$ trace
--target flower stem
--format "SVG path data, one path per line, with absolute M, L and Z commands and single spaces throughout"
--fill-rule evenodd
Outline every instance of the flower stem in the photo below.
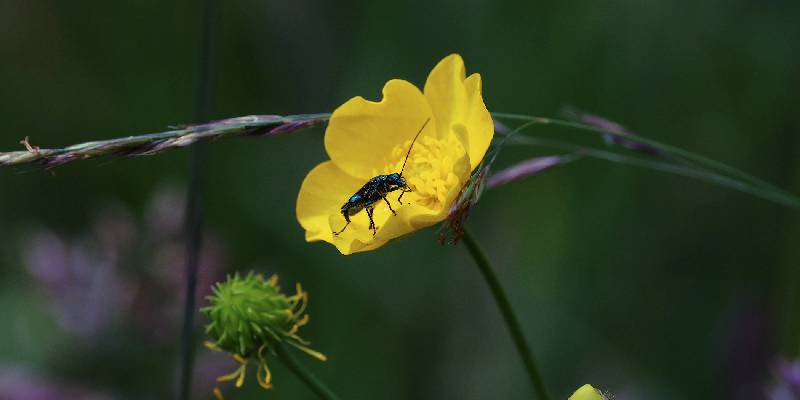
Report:
M 478 244 L 469 230 L 465 228 L 464 233 L 463 240 L 470 254 L 478 266 L 499 308 L 512 337 L 514 343 L 526 369 L 528 375 L 537 395 L 540 400 L 548 400 L 549 397 L 530 348 L 526 341 L 517 318 L 505 293 L 488 259 L 483 251 Z
M 293 358 L 282 344 L 279 343 L 273 347 L 279 359 L 283 362 L 286 367 L 308 386 L 309 389 L 319 396 L 319 398 L 326 400 L 339 400 L 340 398 L 320 380 Z
M 190 400 L 195 353 L 194 326 L 195 302 L 200 253 L 203 239 L 203 212 L 206 151 L 205 146 L 195 146 L 190 156 L 190 180 L 186 195 L 185 225 L 186 239 L 186 282 L 181 339 L 181 360 L 178 396 L 178 400 Z M 199 73 L 196 97 L 196 120 L 201 123 L 207 121 L 210 113 L 212 92 L 213 29 L 216 11 L 216 0 L 204 0 L 203 5 L 202 34 L 200 39 L 201 49 L 199 57 Z

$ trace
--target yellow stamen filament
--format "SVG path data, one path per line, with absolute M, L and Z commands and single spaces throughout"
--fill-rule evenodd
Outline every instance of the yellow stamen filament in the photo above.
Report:
M 256 378 L 259 385 L 263 388 L 268 390 L 272 389 L 271 378 L 271 373 L 265 361 L 261 360 L 259 364 Z
M 240 367 L 241 371 L 237 380 L 236 381 L 235 385 L 238 389 L 239 388 L 243 385 L 245 377 L 246 371 L 246 364 L 245 364 Z
M 299 320 L 295 322 L 295 323 L 289 332 L 289 334 L 294 336 L 300 327 L 304 326 L 305 325 L 309 322 L 310 318 L 308 314 L 304 314 L 302 318 Z
M 237 354 L 233 354 L 232 356 L 234 360 L 238 363 L 243 365 L 247 363 L 247 360 L 245 359 L 241 356 Z
M 287 341 L 289 344 L 298 349 L 321 361 L 327 361 L 327 357 L 321 353 L 313 350 L 301 344 L 297 343 L 293 341 Z
M 236 379 L 236 384 L 235 382 L 236 387 L 241 387 L 243 383 L 244 377 L 246 370 L 246 365 L 242 365 L 232 373 L 218 377 L 217 380 L 219 382 L 223 382 L 232 380 Z
M 266 348 L 266 344 L 260 347 L 257 355 L 259 363 L 258 364 L 258 369 L 256 374 L 256 378 L 259 385 L 263 388 L 268 390 L 272 388 L 271 379 L 271 372 L 268 367 L 266 361 L 264 357 L 263 352 Z

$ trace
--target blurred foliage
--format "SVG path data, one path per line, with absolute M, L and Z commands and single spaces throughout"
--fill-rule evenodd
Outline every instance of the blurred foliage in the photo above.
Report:
M 363 1 L 244 1 L 222 2 L 216 40 L 214 118 L 251 114 L 329 112 L 354 94 L 377 100 L 384 81 L 399 76 L 421 85 L 429 69 L 446 53 L 461 52 L 469 70 L 483 74 L 485 99 L 490 110 L 555 116 L 567 104 L 611 118 L 642 134 L 734 165 L 796 193 L 800 192 L 800 126 L 796 114 L 799 73 L 800 2 L 786 0 L 750 1 L 453 1 L 400 3 Z M 485 194 L 470 223 L 498 266 L 553 394 L 562 399 L 586 381 L 623 398 L 758 398 L 765 392 L 771 362 L 798 349 L 797 296 L 789 293 L 800 263 L 800 220 L 796 211 L 685 178 L 586 160 Z M 293 214 L 297 190 L 307 171 L 325 157 L 320 128 L 285 137 L 221 141 L 209 146 L 207 221 L 227 247 L 230 268 L 280 274 L 284 282 L 301 281 L 311 296 L 309 312 L 313 321 L 304 334 L 330 361 L 307 365 L 345 398 L 426 399 L 530 398 L 522 367 L 485 285 L 462 248 L 438 246 L 433 228 L 371 253 L 342 258 L 331 245 L 307 244 Z M 197 2 L 13 1 L 0 2 L 0 90 L 3 94 L 1 149 L 22 149 L 18 141 L 29 135 L 34 145 L 47 146 L 155 131 L 171 124 L 192 122 L 200 9 Z M 122 204 L 139 218 L 158 185 L 185 182 L 188 164 L 185 150 L 149 158 L 78 163 L 48 173 L 31 168 L 5 169 L 0 174 L 0 301 L 6 326 L 0 333 L 0 365 L 22 365 L 44 376 L 76 383 L 127 398 L 163 398 L 173 391 L 178 344 L 126 343 L 112 334 L 95 347 L 76 346 L 74 337 L 56 328 L 46 300 L 25 268 L 22 256 L 29 236 L 41 225 L 67 236 L 84 236 L 97 212 L 110 204 Z M 275 363 L 275 399 L 314 398 L 290 373 Z M 508 148 L 499 162 L 506 165 L 532 155 L 529 148 Z M 121 345 L 130 357 L 103 356 Z

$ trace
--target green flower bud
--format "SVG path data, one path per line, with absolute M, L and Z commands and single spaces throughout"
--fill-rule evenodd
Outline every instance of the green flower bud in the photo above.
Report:
M 250 273 L 243 278 L 237 274 L 214 286 L 212 295 L 208 297 L 209 305 L 200 310 L 210 319 L 205 332 L 213 339 L 205 344 L 212 350 L 228 352 L 241 366 L 231 374 L 218 378 L 218 381 L 236 380 L 236 387 L 242 386 L 247 365 L 251 359 L 258 365 L 257 382 L 266 389 L 271 389 L 271 375 L 265 361 L 266 352 L 273 352 L 273 347 L 280 343 L 285 343 L 297 348 L 318 359 L 325 361 L 325 356 L 307 347 L 308 343 L 297 335 L 298 329 L 310 320 L 305 312 L 308 296 L 298 282 L 296 286 L 296 294 L 291 296 L 281 293 L 276 274 L 266 281 L 261 274 Z M 219 390 L 215 388 L 215 395 L 221 397 Z

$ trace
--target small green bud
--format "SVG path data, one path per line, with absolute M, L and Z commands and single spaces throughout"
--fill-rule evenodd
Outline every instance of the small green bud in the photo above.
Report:
M 310 320 L 305 312 L 308 296 L 299 283 L 296 286 L 296 294 L 291 296 L 281 293 L 276 274 L 266 281 L 261 274 L 248 273 L 244 278 L 237 274 L 214 286 L 212 295 L 208 297 L 209 305 L 200 310 L 210 319 L 205 332 L 213 339 L 205 345 L 213 350 L 228 352 L 241 366 L 231 374 L 218 378 L 218 381 L 236 380 L 236 387 L 240 387 L 244 380 L 246 366 L 251 359 L 258 365 L 257 380 L 260 385 L 267 389 L 271 388 L 271 375 L 265 361 L 265 352 L 273 352 L 273 347 L 279 343 L 289 344 L 324 362 L 325 356 L 307 347 L 308 343 L 297 335 L 298 329 Z M 219 390 L 215 388 L 215 395 L 221 396 Z

